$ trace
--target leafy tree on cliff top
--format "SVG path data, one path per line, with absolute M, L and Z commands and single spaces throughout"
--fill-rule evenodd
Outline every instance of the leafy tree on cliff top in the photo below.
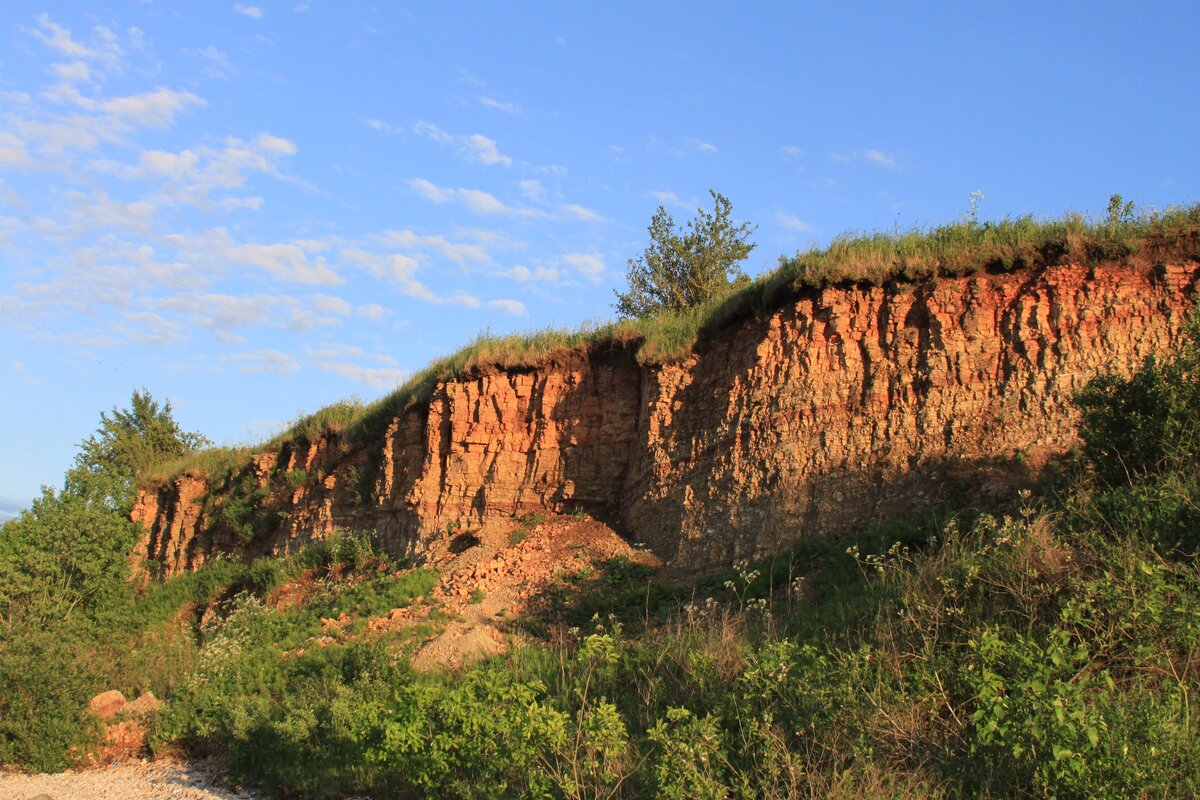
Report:
M 156 464 L 211 444 L 202 434 L 183 431 L 173 418 L 170 401 L 160 405 L 147 390 L 133 391 L 129 409 L 113 408 L 111 415 L 101 411 L 100 425 L 96 432 L 81 443 L 73 468 L 67 472 L 65 490 L 127 515 L 132 506 L 139 477 Z
M 746 241 L 756 228 L 748 222 L 736 225 L 730 220 L 731 204 L 722 194 L 709 190 L 715 204 L 712 214 L 698 208 L 696 217 L 679 229 L 670 214 L 660 204 L 648 228 L 651 242 L 640 257 L 628 261 L 629 291 L 616 293 L 616 310 L 622 318 L 644 318 L 689 310 L 715 299 L 728 290 L 733 282 L 747 279 L 738 266 L 756 246 Z

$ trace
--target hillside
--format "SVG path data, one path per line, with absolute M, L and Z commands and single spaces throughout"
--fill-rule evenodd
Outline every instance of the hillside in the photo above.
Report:
M 0 791 L 175 781 L 202 760 L 262 797 L 295 798 L 1097 798 L 1200 797 L 1200 745 L 1194 711 L 1200 672 L 1200 320 L 1194 309 L 1200 246 L 1194 208 L 1173 217 L 1065 230 L 1063 222 L 1027 229 L 1020 260 L 978 246 L 997 233 L 965 222 L 922 239 L 867 237 L 834 245 L 828 263 L 805 255 L 696 314 L 585 332 L 478 341 L 375 405 L 336 404 L 256 448 L 204 451 L 163 463 L 195 440 L 143 391 L 144 421 L 165 440 L 126 517 L 133 477 L 85 459 L 0 533 L 0 768 L 53 770 L 160 757 L 192 762 L 178 771 L 160 766 L 79 782 L 0 774 Z M 892 254 L 883 273 L 838 258 L 848 252 Z M 913 264 L 937 252 L 931 271 Z
M 1191 210 L 1163 223 L 1077 229 L 1066 223 L 949 226 L 920 236 L 868 237 L 835 243 L 822 258 L 804 253 L 725 302 L 687 318 L 616 326 L 570 336 L 547 334 L 518 344 L 482 341 L 424 374 L 395 397 L 369 408 L 332 407 L 252 452 L 203 454 L 144 487 L 133 514 L 148 532 L 136 556 L 164 576 L 197 567 L 217 554 L 286 554 L 338 529 L 371 531 L 393 556 L 419 556 L 433 536 L 525 514 L 586 512 L 604 521 L 675 568 L 700 572 L 770 555 L 808 537 L 843 533 L 896 514 L 934 508 L 965 492 L 1000 497 L 1027 483 L 1034 469 L 1075 446 L 1073 396 L 1098 373 L 1128 374 L 1148 357 L 1169 352 L 1190 310 L 1200 265 Z M 662 350 L 661 340 L 673 328 L 692 328 L 688 347 Z

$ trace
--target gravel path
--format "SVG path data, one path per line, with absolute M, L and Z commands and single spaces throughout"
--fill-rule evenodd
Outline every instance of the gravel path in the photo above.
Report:
M 255 796 L 246 791 L 223 785 L 217 772 L 202 764 L 188 764 L 162 760 L 151 763 L 143 761 L 83 771 L 33 775 L 0 773 L 0 800 L 29 800 L 50 798 L 54 800 L 246 800 Z

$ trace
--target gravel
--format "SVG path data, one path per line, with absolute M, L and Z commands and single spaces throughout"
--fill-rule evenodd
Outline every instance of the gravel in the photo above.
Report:
M 256 796 L 252 793 L 224 784 L 217 769 L 202 763 L 186 763 L 160 760 L 154 762 L 138 761 L 84 771 L 31 775 L 0 772 L 0 797 L 4 800 L 32 800 L 36 798 L 54 800 L 247 800 Z

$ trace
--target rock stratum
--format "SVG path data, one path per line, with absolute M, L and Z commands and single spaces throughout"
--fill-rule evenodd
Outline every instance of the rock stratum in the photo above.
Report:
M 218 481 L 196 471 L 142 489 L 132 516 L 147 530 L 135 558 L 162 575 L 193 569 L 221 552 L 250 556 L 287 553 L 338 528 L 373 531 L 393 553 L 419 555 L 431 540 L 493 520 L 529 513 L 586 511 L 681 570 L 707 570 L 777 552 L 802 538 L 847 531 L 860 524 L 935 507 L 954 492 L 1005 493 L 1042 464 L 1076 444 L 1072 397 L 1097 373 L 1128 374 L 1147 357 L 1170 352 L 1188 318 L 1200 275 L 1200 264 L 1190 255 L 1158 260 L 1142 258 L 1091 266 L 1067 263 L 1009 272 L 867 286 L 841 285 L 795 292 L 777 307 L 715 333 L 683 361 L 653 365 L 639 363 L 635 345 L 614 343 L 554 354 L 535 366 L 483 369 L 435 384 L 430 400 L 397 412 L 379 435 L 352 447 L 336 432 L 257 454 L 240 470 Z

